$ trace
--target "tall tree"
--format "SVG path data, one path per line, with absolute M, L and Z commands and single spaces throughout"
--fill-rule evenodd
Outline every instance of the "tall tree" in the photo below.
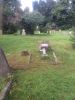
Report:
M 57 0 L 56 2 L 53 0 L 41 0 L 38 2 L 33 2 L 33 6 L 34 10 L 39 10 L 37 11 L 41 12 L 41 15 L 42 13 L 45 17 L 45 20 L 46 24 L 45 25 L 48 23 L 52 23 L 50 24 L 54 23 L 60 28 L 64 29 L 69 28 L 73 26 L 75 26 L 75 0 Z
M 73 17 L 73 15 L 71 11 L 71 0 L 58 0 L 58 1 L 55 7 L 52 11 L 52 13 L 53 19 L 52 19 L 59 27 L 63 29 L 70 28 L 72 26 L 73 22 L 72 23 Z
M 3 33 L 2 28 L 2 19 L 3 15 L 2 17 L 3 13 L 3 0 L 0 0 L 0 34 L 2 34 Z
M 51 15 L 51 11 L 55 5 L 55 1 L 53 0 L 39 0 L 39 3 L 38 1 L 34 1 L 33 4 L 33 10 L 37 10 L 43 15 L 47 17 L 49 17 Z
M 56 3 L 54 0 L 39 0 L 39 3 L 38 1 L 34 1 L 33 4 L 33 10 L 35 11 L 36 10 L 41 13 L 41 14 L 45 16 L 45 19 L 43 25 L 42 26 L 44 31 L 44 27 L 45 27 L 47 23 L 51 23 L 52 19 L 52 9 L 55 7 Z
M 20 1 L 18 0 L 4 0 L 3 5 L 4 5 L 3 8 L 3 31 L 7 33 L 12 33 L 16 31 L 17 27 L 18 20 L 19 22 L 20 20 L 21 14 L 20 13 L 22 12 L 20 6 Z
M 29 12 L 28 10 L 28 13 L 26 9 L 24 12 L 24 14 L 23 19 L 21 23 L 23 27 L 24 28 L 25 28 L 27 34 L 34 34 L 34 29 L 35 31 L 36 26 L 42 24 L 44 20 L 44 16 L 39 12 L 35 11 L 33 12 Z

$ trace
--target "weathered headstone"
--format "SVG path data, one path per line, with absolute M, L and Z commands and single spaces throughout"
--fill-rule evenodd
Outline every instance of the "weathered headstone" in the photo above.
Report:
M 10 73 L 10 68 L 6 58 L 4 53 L 2 49 L 0 47 L 0 76 L 3 76 L 4 77 L 9 75 Z
M 22 35 L 26 35 L 25 29 L 22 30 Z
M 49 44 L 44 41 L 40 44 L 40 47 L 39 48 L 42 54 L 42 56 L 48 56 L 47 51 L 49 47 Z
M 35 32 L 38 34 L 40 34 L 39 26 L 36 26 L 36 28 Z

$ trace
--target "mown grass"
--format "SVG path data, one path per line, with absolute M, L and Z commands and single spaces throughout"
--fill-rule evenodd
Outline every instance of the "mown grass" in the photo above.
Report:
M 6 83 L 5 79 L 1 77 L 0 78 L 0 93 L 4 87 L 5 87 Z
M 55 35 L 51 35 L 53 36 L 47 35 L 43 36 L 45 35 L 24 36 L 26 37 L 22 36 L 1 36 L 0 39 L 0 47 L 2 47 L 6 53 L 7 55 L 8 53 L 12 54 L 16 52 L 19 52 L 23 50 L 29 50 L 33 55 L 33 59 L 34 63 L 31 62 L 31 68 L 26 70 L 19 70 L 15 71 L 14 75 L 15 79 L 14 80 L 14 84 L 9 96 L 8 95 L 7 100 L 74 100 L 75 98 L 75 52 L 72 48 L 71 44 L 70 37 L 66 35 L 57 34 Z M 53 48 L 55 51 L 60 63 L 57 65 L 52 65 L 51 61 L 50 63 L 49 60 L 50 59 L 43 60 L 43 58 L 42 60 L 38 51 L 38 44 L 43 40 L 47 40 L 51 43 Z M 49 58 L 51 59 L 53 58 Z

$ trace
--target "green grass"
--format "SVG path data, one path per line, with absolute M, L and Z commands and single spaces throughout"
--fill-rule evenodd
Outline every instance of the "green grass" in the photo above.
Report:
M 5 79 L 0 77 L 0 93 L 1 91 L 5 86 L 6 84 Z
M 30 69 L 24 70 L 19 70 L 15 71 L 14 75 L 15 79 L 14 80 L 14 84 L 11 91 L 9 96 L 8 96 L 6 100 L 74 100 L 75 98 L 75 52 L 72 48 L 71 44 L 70 37 L 66 35 L 57 34 L 55 35 L 50 36 L 46 35 L 42 35 L 26 36 L 12 36 L 14 35 L 6 36 L 0 36 L 0 47 L 2 47 L 7 55 L 7 53 L 13 54 L 11 53 L 19 52 L 23 50 L 28 50 L 32 53 L 35 58 L 34 59 L 34 63 Z M 38 50 L 38 45 L 42 40 L 46 40 L 50 41 L 51 44 L 52 42 L 52 47 L 53 47 L 55 51 L 60 63 L 57 65 L 52 65 L 52 63 L 47 60 L 41 60 Z M 51 57 L 50 59 L 52 59 Z

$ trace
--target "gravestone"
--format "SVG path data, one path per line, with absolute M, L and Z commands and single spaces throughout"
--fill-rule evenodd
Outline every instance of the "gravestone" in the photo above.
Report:
M 22 35 L 26 35 L 25 29 L 22 30 Z
M 7 77 L 10 73 L 10 68 L 6 58 L 4 53 L 2 49 L 0 47 L 0 76 Z
M 48 56 L 47 52 L 49 47 L 49 44 L 44 41 L 40 44 L 40 47 L 39 48 L 42 54 L 42 56 Z
M 40 34 L 39 26 L 36 26 L 36 28 L 35 32 L 38 34 Z

